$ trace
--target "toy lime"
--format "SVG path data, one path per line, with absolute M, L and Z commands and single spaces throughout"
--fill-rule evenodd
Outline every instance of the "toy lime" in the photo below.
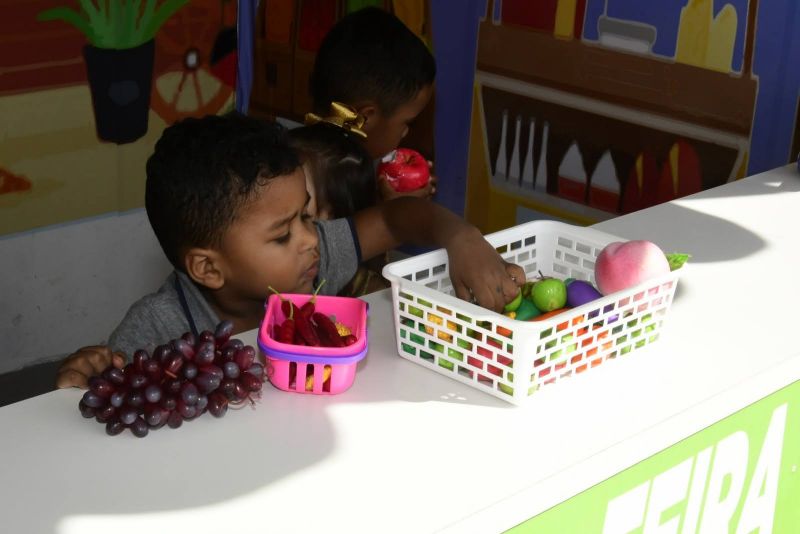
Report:
M 532 302 L 541 312 L 549 312 L 564 307 L 566 303 L 567 295 L 566 287 L 563 281 L 555 278 L 547 278 L 537 282 L 533 287 L 532 294 Z
M 504 306 L 504 312 L 512 312 L 517 310 L 523 300 L 522 292 L 523 291 L 519 290 L 517 296 L 511 301 Z
M 526 281 L 522 288 L 521 293 L 522 291 L 522 296 L 525 298 L 531 298 L 531 294 L 534 286 L 537 282 L 532 280 L 530 281 Z

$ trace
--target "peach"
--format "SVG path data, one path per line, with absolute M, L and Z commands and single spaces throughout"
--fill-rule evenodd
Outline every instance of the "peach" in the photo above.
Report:
M 602 294 L 606 295 L 635 286 L 649 279 L 664 275 L 670 272 L 669 264 L 662 250 L 655 244 L 649 241 L 641 240 L 609 243 L 601 252 L 595 263 L 595 277 L 598 288 Z

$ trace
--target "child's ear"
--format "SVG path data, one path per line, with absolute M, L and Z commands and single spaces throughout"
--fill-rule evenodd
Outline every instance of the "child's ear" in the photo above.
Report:
M 185 269 L 188 275 L 192 280 L 201 285 L 213 290 L 219 289 L 224 285 L 225 279 L 221 266 L 221 259 L 215 250 L 199 248 L 191 248 L 186 253 L 184 257 L 184 263 Z
M 364 129 L 368 131 L 370 127 L 371 119 L 374 124 L 374 120 L 378 117 L 379 113 L 379 109 L 376 103 L 371 101 L 366 101 L 354 106 L 357 112 L 361 114 L 366 119 Z

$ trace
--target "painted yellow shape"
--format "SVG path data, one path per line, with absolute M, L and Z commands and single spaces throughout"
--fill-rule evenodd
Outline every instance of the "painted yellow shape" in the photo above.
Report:
M 736 38 L 738 18 L 736 10 L 734 6 L 730 4 L 726 4 L 715 18 L 711 24 L 706 60 L 706 64 L 709 69 L 727 73 L 732 70 L 732 64 L 733 54 Z
M 488 198 L 490 193 L 489 186 L 489 166 L 487 156 L 488 151 L 487 146 L 485 126 L 480 105 L 479 84 L 475 83 L 473 87 L 473 92 L 470 137 L 465 205 L 465 218 L 480 229 L 483 233 L 488 233 L 489 205 Z
M 703 67 L 705 66 L 708 49 L 710 28 L 713 16 L 713 0 L 689 0 L 687 4 L 681 11 L 675 58 L 677 62 Z
M 670 168 L 672 181 L 673 191 L 676 196 L 678 191 L 679 175 L 679 154 L 680 150 L 678 144 L 674 144 L 670 150 L 669 155 Z
M 394 14 L 413 32 L 420 37 L 424 37 L 423 33 L 425 18 L 425 0 L 393 0 L 393 6 Z
M 735 178 L 737 180 L 741 179 L 747 176 L 747 171 L 749 159 L 749 153 L 745 152 L 742 157 L 742 162 L 736 173 Z
M 643 153 L 640 153 L 637 157 L 635 165 L 635 169 L 637 182 L 639 190 L 640 192 L 643 188 Z
M 557 37 L 567 39 L 572 39 L 573 35 L 576 11 L 577 4 L 577 0 L 559 0 L 558 3 L 556 12 L 554 34 Z

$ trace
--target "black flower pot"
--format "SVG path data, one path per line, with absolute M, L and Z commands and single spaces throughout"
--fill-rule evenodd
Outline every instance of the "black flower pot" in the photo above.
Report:
M 86 45 L 83 51 L 92 98 L 97 135 L 102 140 L 120 144 L 133 142 L 143 136 L 147 131 L 154 56 L 154 41 L 151 40 L 134 48 L 124 49 L 104 49 Z

